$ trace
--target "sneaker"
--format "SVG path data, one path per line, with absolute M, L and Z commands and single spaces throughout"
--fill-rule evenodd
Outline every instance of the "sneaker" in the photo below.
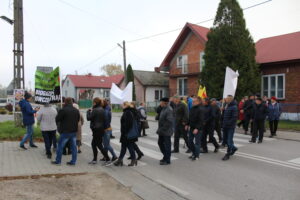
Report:
M 28 150 L 27 149 L 24 145 L 20 145 L 20 148 L 24 150 Z
M 192 161 L 200 160 L 199 159 L 199 157 L 197 156 L 193 156 Z
M 75 166 L 75 163 L 69 162 L 65 163 L 70 166 Z
M 223 156 L 222 160 L 225 161 L 230 159 L 230 154 L 226 153 L 224 157 Z
M 88 163 L 89 164 L 97 164 L 97 161 L 93 160 Z
M 56 165 L 60 165 L 62 164 L 55 161 L 52 161 L 51 164 Z

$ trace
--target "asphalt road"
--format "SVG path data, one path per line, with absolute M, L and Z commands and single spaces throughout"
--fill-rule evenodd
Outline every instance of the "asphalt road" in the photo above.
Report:
M 138 144 L 145 155 L 136 167 L 131 168 L 126 166 L 120 167 L 110 166 L 106 167 L 99 165 L 100 168 L 126 186 L 131 187 L 132 190 L 143 199 L 192 199 L 199 200 L 203 199 L 208 200 L 212 199 L 259 200 L 300 200 L 300 142 L 266 138 L 262 144 L 248 144 L 249 136 L 239 134 L 235 134 L 234 141 L 239 149 L 235 156 L 225 162 L 221 160 L 224 155 L 225 149 L 218 153 L 212 153 L 213 148 L 211 145 L 209 154 L 201 154 L 199 161 L 191 161 L 183 148 L 183 143 L 181 140 L 181 145 L 180 154 L 172 154 L 172 164 L 168 166 L 160 166 L 159 161 L 162 157 L 157 144 L 157 135 L 155 134 L 157 126 L 157 122 L 149 122 L 150 127 L 147 131 L 148 136 L 140 138 Z M 119 155 L 120 147 L 119 139 L 120 133 L 120 117 L 114 115 L 112 124 L 113 134 L 118 138 L 111 140 L 111 143 Z M 92 136 L 89 127 L 89 123 L 85 123 L 83 130 L 83 140 L 84 144 L 90 145 Z M 91 151 L 91 160 L 92 158 L 92 149 Z

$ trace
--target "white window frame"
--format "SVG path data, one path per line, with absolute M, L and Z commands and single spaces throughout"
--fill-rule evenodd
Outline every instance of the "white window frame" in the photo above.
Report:
M 200 54 L 199 64 L 200 68 L 200 72 L 202 72 L 205 65 L 205 59 L 203 58 L 205 54 L 205 52 L 203 51 L 201 51 Z
M 179 91 L 179 82 L 182 80 L 187 80 L 188 83 L 188 78 L 186 77 L 182 77 L 184 78 L 177 78 L 177 87 L 178 95 L 181 96 L 187 96 L 188 91 L 187 90 L 185 95 L 184 91 L 184 87 L 182 87 L 183 91 Z M 188 88 L 188 87 L 189 86 L 185 87 Z M 183 82 L 184 84 L 184 81 Z M 181 93 L 182 92 L 184 93 Z
M 181 67 L 182 71 L 182 74 L 187 74 L 188 72 L 188 56 L 186 55 L 181 55 L 177 57 L 177 66 L 176 66 L 179 70 Z
M 154 100 L 157 101 L 159 101 L 162 97 L 163 99 L 163 94 L 164 94 L 162 89 L 155 89 L 154 92 Z M 158 92 L 158 98 L 156 98 L 156 92 Z
M 278 99 L 285 99 L 285 74 L 271 74 L 267 75 L 263 75 L 261 79 L 261 92 L 262 96 L 266 95 L 264 93 L 264 78 L 267 77 L 268 79 L 268 95 L 267 95 L 270 99 L 271 95 L 271 77 L 275 77 L 275 97 Z M 278 97 L 278 77 L 279 77 L 282 76 L 283 78 L 283 97 Z

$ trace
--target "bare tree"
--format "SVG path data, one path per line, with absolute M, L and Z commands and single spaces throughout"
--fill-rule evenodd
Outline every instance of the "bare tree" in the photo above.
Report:
M 122 66 L 119 64 L 113 63 L 111 64 L 107 64 L 101 67 L 101 69 L 104 73 L 104 75 L 110 76 L 115 75 L 122 74 L 124 73 L 122 69 Z

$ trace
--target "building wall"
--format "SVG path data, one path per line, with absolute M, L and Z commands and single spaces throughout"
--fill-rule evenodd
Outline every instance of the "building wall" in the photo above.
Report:
M 162 97 L 168 97 L 169 93 L 168 95 L 168 87 L 163 87 L 153 86 L 150 86 L 146 87 L 146 98 L 145 102 L 153 102 L 157 101 L 155 99 L 155 90 L 162 90 Z
M 198 84 L 198 78 L 200 71 L 200 52 L 204 51 L 205 47 L 205 46 L 196 35 L 191 32 L 184 42 L 176 55 L 172 60 L 169 72 L 170 77 L 169 80 L 169 84 L 170 96 L 172 96 L 178 93 L 177 88 L 177 78 L 180 77 L 187 77 L 188 79 L 188 95 L 190 95 L 195 94 L 195 93 L 198 89 L 199 85 Z M 182 74 L 182 70 L 181 68 L 177 68 L 177 57 L 181 55 L 187 55 L 188 57 L 188 73 L 186 74 Z
M 77 100 L 76 90 L 74 85 L 70 79 L 68 78 L 70 77 L 67 77 L 62 87 L 62 96 L 65 97 L 69 97 L 73 98 Z
M 140 81 L 135 78 L 134 79 L 135 89 L 136 97 L 136 101 L 139 102 L 144 102 L 145 100 L 144 96 L 145 94 L 145 90 L 143 86 L 140 82 Z M 126 86 L 125 81 L 124 79 L 120 85 L 120 88 L 123 90 Z

